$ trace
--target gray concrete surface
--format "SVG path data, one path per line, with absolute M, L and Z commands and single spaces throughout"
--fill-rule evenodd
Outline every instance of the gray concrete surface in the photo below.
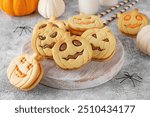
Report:
M 23 45 L 27 40 L 27 39 L 31 39 L 31 33 L 26 33 L 28 34 L 23 33 L 23 35 L 19 37 L 19 30 L 15 33 L 13 32 L 17 26 L 21 26 L 26 25 L 33 27 L 39 20 L 44 19 L 37 13 L 36 13 L 32 15 L 24 17 L 11 17 L 0 11 L 0 64 L 1 62 L 0 69 L 0 99 L 10 99 L 10 100 L 14 99 L 18 100 L 27 99 L 25 100 L 32 99 L 30 100 L 39 99 L 37 100 L 46 99 L 46 100 L 53 99 L 150 99 L 150 57 L 147 56 L 140 52 L 139 51 L 136 47 L 134 43 L 132 38 L 122 35 L 118 30 L 116 26 L 116 21 L 110 24 L 111 29 L 112 29 L 116 36 L 120 39 L 124 46 L 126 53 L 125 58 L 125 62 L 123 67 L 119 74 L 115 77 L 122 77 L 124 71 L 127 71 L 131 73 L 137 72 L 141 77 L 142 75 L 143 79 L 142 83 L 137 83 L 136 87 L 133 87 L 132 83 L 128 80 L 121 84 L 115 78 L 108 82 L 100 86 L 91 89 L 83 90 L 59 90 L 51 88 L 46 87 L 42 85 L 40 85 L 32 91 L 28 92 L 23 92 L 18 90 L 12 86 L 10 84 L 7 78 L 6 74 L 6 70 L 12 58 L 16 57 L 17 56 L 21 53 L 21 49 Z M 78 7 L 77 0 L 65 0 L 66 4 L 67 4 L 65 13 L 61 18 L 61 19 L 65 19 L 72 15 L 77 13 L 78 9 Z M 140 0 L 140 1 L 135 7 L 142 11 L 143 12 L 150 17 L 150 1 L 148 0 Z M 103 7 L 101 7 L 99 11 L 99 12 L 105 9 L 107 9 Z M 109 17 L 109 15 L 105 17 Z

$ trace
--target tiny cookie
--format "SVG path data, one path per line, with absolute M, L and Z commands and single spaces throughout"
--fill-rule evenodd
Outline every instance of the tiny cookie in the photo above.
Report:
M 125 13 L 121 14 L 119 12 L 118 17 L 118 27 L 120 31 L 130 36 L 130 35 L 132 36 L 136 36 L 139 31 L 146 25 L 147 25 L 149 20 L 148 21 L 148 17 L 138 11 L 138 9 L 134 9 L 133 11 L 129 11 Z
M 35 52 L 45 57 L 52 58 L 52 49 L 57 41 L 63 39 L 63 38 L 66 33 L 65 31 L 59 28 L 52 26 L 54 24 L 49 23 L 48 25 L 47 23 L 47 29 L 42 32 L 34 33 L 33 32 L 32 41 L 32 47 Z
M 14 59 L 10 64 L 7 71 L 8 78 L 11 84 L 20 89 L 26 91 L 31 90 L 39 84 L 39 83 L 42 78 L 43 74 L 43 69 L 41 65 L 36 58 L 30 56 L 26 54 L 24 54 Z
M 105 27 L 101 29 L 96 28 L 94 29 L 90 29 L 88 30 L 83 33 L 82 37 L 91 44 L 93 52 L 93 57 L 91 58 L 95 59 L 100 60 L 106 60 L 111 58 L 109 57 L 112 57 L 116 47 L 116 41 L 115 37 L 111 31 L 110 31 L 109 27 Z
M 79 14 L 81 15 L 77 15 L 72 17 L 68 19 L 68 24 L 70 28 L 74 30 L 83 32 L 87 30 L 87 29 L 96 28 L 102 28 L 103 26 L 103 22 L 101 18 L 95 15 L 93 15 Z
M 85 39 L 81 37 L 77 36 L 72 36 L 74 37 L 67 36 L 65 40 L 62 40 L 56 43 L 52 51 L 53 52 L 53 56 L 54 60 L 58 66 L 62 68 L 63 69 L 69 69 L 67 70 L 75 69 L 79 68 L 90 61 L 92 57 L 92 49 L 89 43 L 85 41 Z

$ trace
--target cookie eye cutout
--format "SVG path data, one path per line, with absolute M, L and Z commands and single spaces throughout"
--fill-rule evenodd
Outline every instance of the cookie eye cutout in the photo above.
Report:
M 72 41 L 73 45 L 77 46 L 81 46 L 83 44 L 78 40 L 74 40 Z
M 45 40 L 47 38 L 44 36 L 39 35 L 39 39 L 41 40 Z
M 59 28 L 59 26 L 55 24 L 54 24 L 51 26 L 58 28 Z
M 67 45 L 68 44 L 65 43 L 61 44 L 61 45 L 59 49 L 61 51 L 65 51 L 67 49 Z
M 101 41 L 108 42 L 109 42 L 109 39 L 107 38 L 106 38 Z
M 81 18 L 77 17 L 74 19 L 79 20 L 83 20 Z
M 30 64 L 26 67 L 30 70 L 32 68 L 34 67 L 32 66 L 34 65 Z
M 44 24 L 40 26 L 39 29 L 42 29 L 46 27 L 47 25 L 48 24 Z
M 92 38 L 93 37 L 97 39 L 97 35 L 96 34 L 92 34 Z
M 92 17 L 88 17 L 85 19 L 92 19 Z
M 55 38 L 56 37 L 58 33 L 56 32 L 52 33 L 50 36 L 51 38 Z
M 143 20 L 142 16 L 138 15 L 136 17 L 137 20 L 142 21 Z
M 22 62 L 23 64 L 26 62 L 26 58 L 22 58 L 21 60 L 21 64 Z
M 130 15 L 126 15 L 124 18 L 125 21 L 127 21 L 131 19 L 131 16 Z

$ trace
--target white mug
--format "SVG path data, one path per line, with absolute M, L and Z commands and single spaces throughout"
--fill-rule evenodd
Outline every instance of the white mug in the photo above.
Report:
M 79 8 L 80 12 L 88 14 L 96 14 L 98 12 L 99 6 L 99 0 L 78 0 L 79 2 Z
M 105 6 L 113 6 L 117 4 L 118 2 L 118 0 L 98 0 L 100 1 L 100 5 Z

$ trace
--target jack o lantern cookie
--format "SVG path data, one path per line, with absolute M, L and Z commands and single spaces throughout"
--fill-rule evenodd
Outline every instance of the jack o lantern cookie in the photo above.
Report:
M 32 47 L 35 52 L 45 57 L 52 58 L 52 49 L 58 40 L 64 39 L 63 38 L 66 33 L 65 31 L 59 28 L 51 26 L 53 25 L 49 23 L 48 25 L 47 23 L 47 27 L 49 27 L 44 31 L 35 33 L 35 32 L 33 33 L 32 42 Z
M 26 91 L 32 90 L 35 86 L 36 87 L 42 78 L 43 74 L 43 69 L 41 65 L 38 61 L 35 56 L 32 56 L 32 57 L 26 54 L 24 54 L 14 59 L 10 64 L 7 71 L 8 78 L 11 84 L 20 89 Z
M 105 27 L 101 29 L 96 28 L 94 29 L 90 29 L 84 32 L 82 36 L 84 38 L 85 38 L 86 41 L 89 42 L 92 47 L 93 53 L 93 57 L 91 58 L 99 60 L 105 60 L 110 59 L 113 55 L 115 51 L 116 45 L 116 41 L 115 37 L 109 28 L 110 27 Z
M 88 15 L 84 14 L 80 13 L 82 14 L 76 15 L 68 19 L 68 23 L 70 30 L 70 32 L 77 32 L 77 36 L 79 33 L 82 33 L 87 30 L 93 28 L 102 28 L 103 26 L 103 22 L 101 18 L 95 15 Z
M 55 62 L 60 68 L 65 69 L 72 70 L 70 69 L 75 69 L 79 68 L 90 61 L 92 57 L 92 50 L 91 45 L 87 42 L 86 41 L 84 38 L 77 36 L 71 36 L 73 37 L 67 36 L 65 40 L 60 40 L 62 41 L 57 42 L 52 50 L 53 54 L 53 58 Z
M 135 10 L 131 11 L 121 14 L 118 14 L 118 27 L 120 31 L 128 35 L 135 36 L 136 36 L 139 31 L 145 26 L 148 25 L 148 21 L 149 21 L 147 16 L 146 16 L 138 11 L 138 9 L 133 9 Z
M 56 20 L 56 17 L 51 17 L 50 20 L 41 21 L 36 24 L 34 29 L 33 33 L 41 32 L 45 31 L 48 27 L 49 22 L 51 25 L 52 23 L 52 27 L 56 27 L 61 29 L 65 31 L 66 31 L 66 29 L 64 23 L 62 21 Z

